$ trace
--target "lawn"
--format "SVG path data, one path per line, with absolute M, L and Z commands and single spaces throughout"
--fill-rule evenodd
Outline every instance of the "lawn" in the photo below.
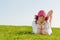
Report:
M 51 35 L 47 35 L 37 34 L 30 33 L 32 32 L 32 27 L 30 26 L 6 26 L 2 25 L 4 26 L 1 25 L 0 28 L 0 40 L 60 40 L 60 28 L 52 28 L 53 32 Z

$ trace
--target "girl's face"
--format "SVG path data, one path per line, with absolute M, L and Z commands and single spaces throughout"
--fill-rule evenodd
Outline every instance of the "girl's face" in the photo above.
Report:
M 39 18 L 38 16 L 38 20 L 41 22 L 45 21 L 44 20 L 44 16 L 40 16 Z

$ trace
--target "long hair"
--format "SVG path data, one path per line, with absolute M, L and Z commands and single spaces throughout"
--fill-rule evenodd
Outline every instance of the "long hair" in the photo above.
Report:
M 35 21 L 37 25 L 38 16 L 36 15 L 35 15 Z

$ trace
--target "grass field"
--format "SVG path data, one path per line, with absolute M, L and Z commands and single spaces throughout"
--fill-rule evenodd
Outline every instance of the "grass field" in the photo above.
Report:
M 34 34 L 30 33 L 32 32 L 32 27 L 30 26 L 0 26 L 0 40 L 60 40 L 60 28 L 52 28 L 53 32 L 51 35 L 46 35 L 38 34 Z

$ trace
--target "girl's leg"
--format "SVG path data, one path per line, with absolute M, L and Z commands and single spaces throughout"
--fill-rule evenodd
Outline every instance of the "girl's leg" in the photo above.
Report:
M 52 21 L 53 10 L 50 10 L 47 15 L 48 17 L 49 15 L 49 19 L 50 25 L 51 27 Z

